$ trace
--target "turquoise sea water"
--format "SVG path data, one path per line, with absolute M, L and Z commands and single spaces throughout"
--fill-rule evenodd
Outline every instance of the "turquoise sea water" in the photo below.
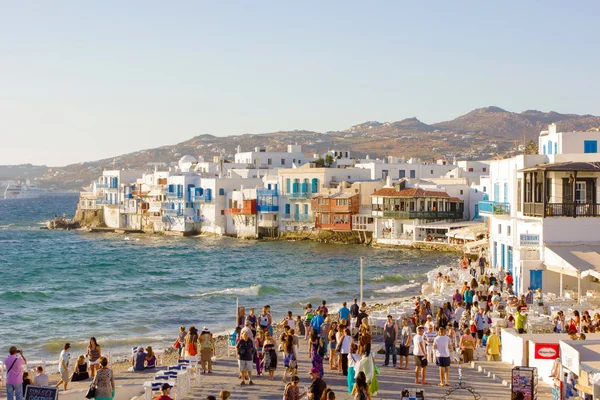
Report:
M 74 344 L 74 353 L 83 349 L 90 336 L 95 336 L 104 349 L 119 355 L 135 345 L 152 345 L 159 348 L 172 344 L 179 325 L 207 326 L 214 332 L 230 331 L 234 325 L 236 297 L 243 307 L 271 305 L 275 319 L 280 320 L 289 309 L 298 314 L 306 302 L 320 303 L 323 298 L 335 307 L 359 294 L 359 258 L 364 257 L 364 298 L 368 302 L 409 295 L 424 281 L 426 272 L 439 265 L 451 263 L 457 257 L 453 254 L 407 250 L 386 250 L 360 246 L 322 244 L 307 242 L 248 241 L 229 238 L 201 237 L 181 238 L 145 235 L 102 234 L 79 231 L 57 231 L 39 230 L 41 224 L 55 214 L 73 216 L 77 201 L 75 196 L 22 200 L 0 201 L 0 347 L 7 349 L 11 344 L 26 349 L 30 357 L 56 359 L 65 340 Z

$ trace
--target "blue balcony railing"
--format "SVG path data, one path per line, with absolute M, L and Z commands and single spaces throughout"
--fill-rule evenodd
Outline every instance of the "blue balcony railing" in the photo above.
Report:
M 257 207 L 257 211 L 260 212 L 279 212 L 279 206 L 277 205 L 262 205 L 258 204 Z
M 308 192 L 294 192 L 290 193 L 287 193 L 286 195 L 289 199 L 294 200 L 303 200 L 308 199 L 311 197 L 312 193 Z
M 481 214 L 504 215 L 510 215 L 510 203 L 503 202 L 489 201 L 479 201 L 479 211 Z

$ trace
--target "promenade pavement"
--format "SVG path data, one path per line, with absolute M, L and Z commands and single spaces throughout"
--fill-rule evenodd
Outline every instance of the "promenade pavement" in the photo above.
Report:
M 241 386 L 238 377 L 238 371 L 237 360 L 233 356 L 219 359 L 213 367 L 213 374 L 199 374 L 199 382 L 185 399 L 204 399 L 209 395 L 213 395 L 218 398 L 220 390 L 227 390 L 231 392 L 231 399 L 281 399 L 285 384 L 281 381 L 284 368 L 282 362 L 282 357 L 278 357 L 278 366 L 274 381 L 269 381 L 266 376 L 254 377 L 255 386 Z M 425 389 L 425 399 L 443 399 L 449 388 L 436 386 L 439 382 L 439 370 L 437 366 L 429 366 L 427 370 L 427 380 L 431 385 L 414 385 L 414 363 L 411 356 L 408 370 L 400 370 L 383 366 L 384 355 L 376 355 L 376 363 L 381 371 L 378 377 L 380 389 L 375 398 L 380 399 L 400 399 L 400 391 L 405 388 L 419 387 Z M 510 387 L 504 386 L 501 382 L 488 377 L 469 365 L 461 365 L 463 382 L 481 395 L 481 399 L 510 399 Z M 335 391 L 337 399 L 352 399 L 352 395 L 348 394 L 346 381 L 340 372 L 331 372 L 327 363 L 325 367 L 325 374 L 323 378 L 329 387 Z M 310 385 L 310 378 L 308 372 L 311 366 L 307 351 L 306 342 L 301 339 L 300 345 L 298 374 L 300 378 L 300 386 L 301 392 Z M 448 397 L 448 399 L 470 399 L 474 397 L 467 390 L 458 390 Z M 451 387 L 458 382 L 458 365 L 452 364 L 450 371 L 450 381 Z

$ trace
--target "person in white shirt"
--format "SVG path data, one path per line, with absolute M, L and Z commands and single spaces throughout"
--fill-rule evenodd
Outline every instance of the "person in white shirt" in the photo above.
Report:
M 252 328 L 251 322 L 247 320 L 245 326 L 241 329 L 240 336 L 245 332 L 247 333 L 250 340 L 254 340 L 254 336 L 251 328 Z
M 455 329 L 459 328 L 460 325 L 459 325 L 465 311 L 465 308 L 463 308 L 463 304 L 461 301 L 457 306 L 454 312 L 453 317 L 453 325 Z
M 498 290 L 497 286 L 494 284 L 492 284 L 488 289 L 488 294 L 492 294 Z
M 427 359 L 425 355 L 425 346 L 423 336 L 424 330 L 424 326 L 419 326 L 417 329 L 417 333 L 413 339 L 413 353 L 416 367 L 415 370 L 415 384 L 429 384 L 426 381 L 426 375 Z
M 473 296 L 473 304 L 477 303 L 479 300 L 478 292 L 477 290 Z
M 44 372 L 44 370 L 42 366 L 38 366 L 36 370 L 36 375 L 34 379 L 34 385 L 37 386 L 48 386 L 49 384 L 49 380 L 48 376 Z
M 426 320 L 426 321 L 424 324 L 426 331 L 428 331 L 430 326 L 434 327 L 435 329 L 435 323 L 431 315 L 427 315 Z
M 435 338 L 434 342 L 434 346 L 436 357 L 436 363 L 439 367 L 439 371 L 440 381 L 439 386 L 449 386 L 449 369 L 451 361 L 450 358 L 450 338 L 446 334 L 446 329 L 443 327 L 439 327 L 439 335 Z
M 433 363 L 435 360 L 434 346 L 433 348 L 434 341 L 438 334 L 437 333 L 434 327 L 434 325 L 429 325 L 428 329 L 424 334 L 424 339 L 426 343 L 426 353 L 428 361 L 428 362 Z

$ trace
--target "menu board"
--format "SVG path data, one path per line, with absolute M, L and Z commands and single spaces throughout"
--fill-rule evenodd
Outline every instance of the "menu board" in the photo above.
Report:
M 24 400 L 56 400 L 58 396 L 58 388 L 54 387 L 47 387 L 28 385 L 26 388 L 24 396 Z
M 537 368 L 519 367 L 512 368 L 511 389 L 511 400 L 537 400 Z

